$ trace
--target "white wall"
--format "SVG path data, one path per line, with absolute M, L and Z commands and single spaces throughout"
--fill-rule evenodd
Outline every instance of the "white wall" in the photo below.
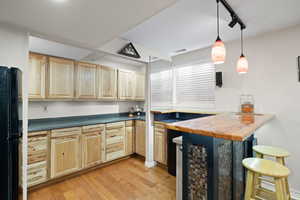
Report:
M 91 102 L 93 101 L 87 102 L 58 101 L 56 102 L 29 102 L 29 119 L 50 118 L 58 117 L 77 116 L 92 115 L 103 114 L 124 112 L 128 112 L 130 108 L 136 105 L 143 106 L 143 102 Z M 126 63 L 129 61 L 124 61 L 125 63 L 117 62 L 121 59 L 115 61 L 111 59 L 103 59 L 94 61 L 84 60 L 90 62 L 110 66 L 116 68 L 124 69 L 132 71 L 136 71 L 140 72 L 145 70 L 145 64 L 134 64 Z
M 130 108 L 136 105 L 141 105 L 141 102 L 29 102 L 29 119 L 50 118 L 61 117 L 74 116 L 95 115 L 100 114 L 104 114 L 124 112 L 128 112 Z
M 14 27 L 9 26 L 5 24 L 0 24 L 0 65 L 2 66 L 17 67 L 23 71 L 23 84 L 22 82 L 23 88 L 23 102 L 22 106 L 23 112 L 22 118 L 23 122 L 23 155 L 27 155 L 27 139 L 27 124 L 28 106 L 27 102 L 28 98 L 27 95 L 28 87 L 27 83 L 28 77 L 27 69 L 28 57 L 28 36 L 27 32 L 18 29 Z M 27 179 L 26 168 L 23 168 L 23 174 L 25 174 L 23 177 L 23 183 L 25 183 L 23 186 L 23 194 L 27 194 L 27 184 L 26 186 L 27 181 L 24 181 Z M 27 156 L 23 156 L 23 163 L 27 163 Z M 23 195 L 23 200 L 27 200 L 27 195 Z
M 216 111 L 237 111 L 239 106 L 239 95 L 245 93 L 254 95 L 255 101 L 255 111 L 259 113 L 274 113 L 277 118 L 256 132 L 260 144 L 265 144 L 283 147 L 291 152 L 291 157 L 287 160 L 288 166 L 293 172 L 289 178 L 291 187 L 300 192 L 300 160 L 300 150 L 299 146 L 300 134 L 300 82 L 298 82 L 297 67 L 297 56 L 300 56 L 300 41 L 298 38 L 300 34 L 300 26 L 245 39 L 245 53 L 249 62 L 249 73 L 246 75 L 238 75 L 236 72 L 236 63 L 240 53 L 240 41 L 226 43 L 227 56 L 225 64 L 216 66 L 218 71 L 223 71 L 223 87 L 216 90 Z M 195 51 L 174 57 L 173 60 L 175 65 L 199 61 L 205 61 L 210 60 L 211 47 L 204 49 Z

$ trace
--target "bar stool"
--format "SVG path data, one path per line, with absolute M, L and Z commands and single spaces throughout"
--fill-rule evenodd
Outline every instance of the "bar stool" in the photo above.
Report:
M 290 196 L 286 189 L 285 180 L 288 176 L 290 172 L 288 168 L 276 162 L 259 158 L 247 158 L 242 161 L 243 165 L 247 170 L 247 175 L 245 195 L 245 200 L 264 199 L 289 200 Z M 259 175 L 267 176 L 274 179 L 275 185 L 275 192 L 267 189 L 261 188 L 257 188 L 258 179 Z
M 258 158 L 264 158 L 267 156 L 276 158 L 276 161 L 281 164 L 285 166 L 285 158 L 290 156 L 290 153 L 284 149 L 277 147 L 261 145 L 257 145 L 253 147 L 254 152 L 255 151 Z M 274 182 L 268 180 L 261 177 L 259 177 L 259 186 L 261 181 L 262 180 L 275 184 Z M 288 179 L 285 180 L 286 184 L 286 189 L 289 195 L 290 193 L 289 188 Z

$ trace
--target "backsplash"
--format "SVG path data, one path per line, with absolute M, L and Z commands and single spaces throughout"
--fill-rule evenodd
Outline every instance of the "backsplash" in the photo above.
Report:
M 54 102 L 48 101 L 50 102 L 29 102 L 29 114 L 28 118 L 31 119 L 52 118 L 59 117 L 80 116 L 89 115 L 93 115 L 113 113 L 117 113 L 128 112 L 130 108 L 136 105 L 142 106 L 145 104 L 142 102 L 77 102 L 71 101 L 61 102 Z

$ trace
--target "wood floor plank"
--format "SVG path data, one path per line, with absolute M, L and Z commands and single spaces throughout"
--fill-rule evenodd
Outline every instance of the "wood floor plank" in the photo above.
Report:
M 159 167 L 150 168 L 146 168 L 142 160 L 135 158 L 132 158 L 104 167 L 65 181 L 32 191 L 29 194 L 29 200 L 176 200 L 176 178 L 168 174 L 166 170 Z

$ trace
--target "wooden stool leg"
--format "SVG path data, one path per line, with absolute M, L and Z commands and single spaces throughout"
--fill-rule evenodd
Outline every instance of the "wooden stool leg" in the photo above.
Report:
M 283 178 L 276 178 L 275 181 L 275 190 L 276 200 L 285 200 L 287 199 L 285 194 L 284 193 L 284 186 L 285 188 L 283 181 L 282 182 Z
M 253 192 L 253 187 L 254 173 L 252 171 L 248 170 L 247 172 L 246 187 L 245 196 L 245 200 L 251 200 L 251 199 Z
M 262 184 L 261 185 L 261 180 L 262 179 L 258 178 L 262 176 L 260 174 L 257 178 L 257 183 L 256 183 L 258 187 L 259 188 L 263 187 L 261 186 Z M 263 159 L 264 157 L 264 155 L 257 152 L 256 153 L 256 157 Z
M 286 188 L 285 189 L 288 196 L 288 199 L 290 200 L 291 198 L 289 187 L 288 181 L 288 177 L 286 178 L 285 179 L 284 184 Z M 285 161 L 283 157 L 276 157 L 277 162 L 285 166 Z

